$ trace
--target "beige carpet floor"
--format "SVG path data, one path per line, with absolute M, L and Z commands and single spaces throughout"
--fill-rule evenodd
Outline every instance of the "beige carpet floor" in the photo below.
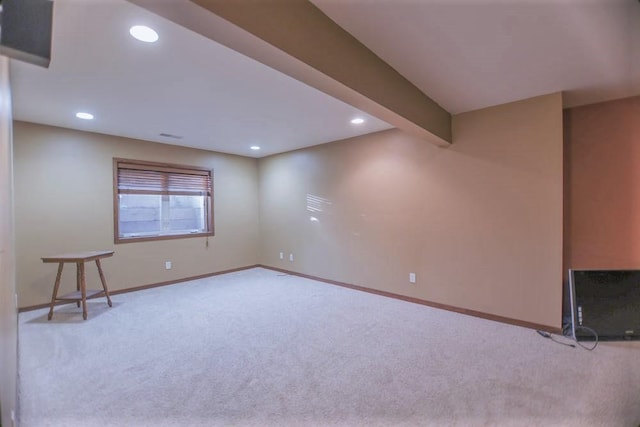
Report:
M 113 309 L 100 300 L 91 300 L 87 322 L 74 304 L 57 308 L 53 321 L 47 323 L 45 310 L 22 313 L 19 318 L 19 397 L 21 426 L 471 426 L 638 426 L 640 422 L 640 342 L 601 343 L 594 352 L 560 346 L 528 329 L 503 324 L 346 289 L 259 268 L 171 286 L 115 296 Z

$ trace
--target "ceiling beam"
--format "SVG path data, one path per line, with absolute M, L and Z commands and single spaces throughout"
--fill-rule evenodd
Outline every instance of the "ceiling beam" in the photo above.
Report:
M 308 0 L 128 0 L 131 2 L 288 75 L 405 131 L 440 146 L 448 146 L 451 142 L 451 115 L 390 66 L 333 21 Z

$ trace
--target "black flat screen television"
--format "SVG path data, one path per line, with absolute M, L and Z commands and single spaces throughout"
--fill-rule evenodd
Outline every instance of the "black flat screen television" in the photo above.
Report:
M 571 310 L 572 316 L 572 330 L 575 340 L 596 340 L 593 331 L 597 332 L 598 340 L 607 341 L 630 340 L 640 340 L 640 270 L 569 270 Z

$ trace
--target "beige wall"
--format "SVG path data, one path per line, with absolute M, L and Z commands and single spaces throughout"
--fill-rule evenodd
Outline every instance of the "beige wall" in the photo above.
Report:
M 217 153 L 15 121 L 14 140 L 17 277 L 20 307 L 49 302 L 57 265 L 41 263 L 40 257 L 60 253 L 87 250 L 115 250 L 114 257 L 102 261 L 110 289 L 121 289 L 178 279 L 257 264 L 258 228 L 257 163 L 255 159 Z M 214 169 L 214 199 L 215 237 L 210 237 L 208 249 L 205 237 L 114 245 L 113 230 L 113 192 L 112 187 L 113 157 L 129 158 L 207 167 Z M 73 289 L 75 282 L 75 266 L 66 265 L 63 275 L 63 292 Z M 100 284 L 94 266 L 87 267 L 87 283 L 90 288 Z M 172 270 L 165 270 L 165 260 L 173 263 Z
M 567 154 L 570 170 L 567 176 L 566 189 L 568 203 L 565 257 L 566 268 L 587 269 L 636 269 L 640 268 L 640 181 L 640 96 L 570 109 L 566 113 L 566 134 Z
M 12 142 L 11 97 L 10 93 L 8 59 L 0 55 L 0 393 L 1 425 L 12 426 L 11 415 L 16 406 L 17 347 L 17 308 L 15 302 L 15 278 L 14 255 L 12 173 Z
M 439 148 L 395 130 L 360 137 L 261 159 L 259 163 L 261 245 L 261 263 L 302 273 L 528 322 L 555 327 L 561 325 L 562 280 L 562 101 L 559 93 L 454 116 L 453 124 L 454 144 L 449 148 Z M 294 262 L 278 259 L 279 251 L 294 254 Z M 417 273 L 417 284 L 409 284 L 408 272 Z
M 15 123 L 15 153 L 17 264 L 20 307 L 48 302 L 56 267 L 40 263 L 40 256 L 84 249 L 116 249 L 116 256 L 104 262 L 108 280 L 115 290 L 261 263 L 303 273 L 526 322 L 560 327 L 562 264 L 562 111 L 560 94 L 555 94 L 454 116 L 454 146 L 441 149 L 396 130 L 388 131 L 256 160 L 19 122 Z M 207 250 L 204 238 L 114 245 L 112 217 L 112 156 L 206 166 L 215 169 L 216 234 Z M 68 290 L 73 287 L 74 271 L 67 266 L 65 284 Z M 416 272 L 418 284 L 408 284 L 408 272 Z M 294 262 L 279 259 L 278 253 L 294 254 Z M 88 269 L 90 283 L 97 281 L 94 270 Z M 164 270 L 165 260 L 173 261 L 173 270 Z

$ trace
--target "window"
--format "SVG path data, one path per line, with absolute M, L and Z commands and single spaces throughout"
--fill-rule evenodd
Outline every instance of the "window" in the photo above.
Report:
M 201 168 L 114 158 L 114 214 L 115 243 L 213 235 L 213 194 L 212 171 Z

